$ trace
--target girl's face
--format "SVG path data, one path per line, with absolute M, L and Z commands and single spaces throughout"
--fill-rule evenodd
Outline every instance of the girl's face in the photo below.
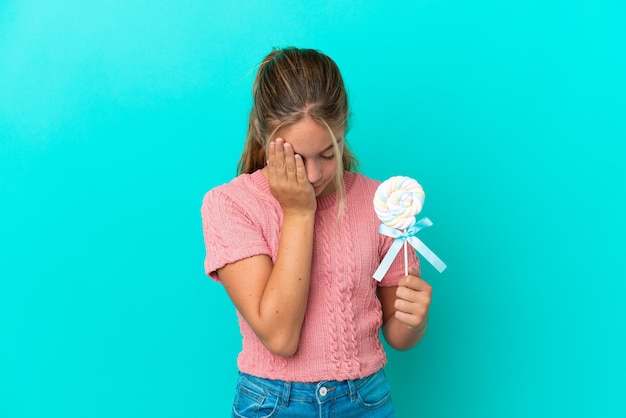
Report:
M 291 144 L 295 152 L 303 158 L 308 179 L 315 191 L 316 197 L 324 197 L 335 191 L 336 187 L 334 180 L 337 164 L 341 164 L 344 132 L 334 132 L 341 155 L 336 155 L 333 145 L 332 138 L 327 128 L 307 116 L 303 119 L 278 131 L 275 137 L 280 138 Z

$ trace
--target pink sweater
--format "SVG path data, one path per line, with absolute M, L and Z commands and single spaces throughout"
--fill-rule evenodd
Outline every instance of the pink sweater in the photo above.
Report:
M 336 222 L 337 198 L 335 193 L 319 199 L 317 206 L 309 298 L 297 353 L 291 357 L 275 356 L 265 348 L 239 313 L 238 317 L 243 340 L 238 362 L 239 371 L 264 378 L 304 382 L 354 379 L 364 377 L 377 371 L 387 362 L 379 337 L 379 330 L 382 323 L 382 311 L 376 292 L 377 285 L 394 287 L 404 274 L 404 262 L 402 254 L 397 257 L 382 282 L 378 284 L 372 276 L 393 240 L 377 232 L 379 221 L 373 209 L 372 199 L 379 182 L 358 174 L 345 172 L 346 195 L 344 216 L 338 228 Z M 217 270 L 225 265 L 251 256 L 264 254 L 276 261 L 282 218 L 282 211 L 279 204 L 271 194 L 266 179 L 258 172 L 240 175 L 229 183 L 215 188 L 205 195 L 201 209 L 206 249 L 205 272 L 219 282 Z M 415 251 L 409 251 L 410 265 L 419 266 Z

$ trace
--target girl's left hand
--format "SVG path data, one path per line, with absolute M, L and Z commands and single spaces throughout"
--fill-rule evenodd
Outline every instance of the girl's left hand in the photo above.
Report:
M 410 328 L 415 328 L 425 323 L 431 301 L 432 291 L 432 287 L 422 279 L 418 270 L 411 267 L 409 269 L 409 275 L 400 279 L 396 292 L 395 309 L 395 317 Z

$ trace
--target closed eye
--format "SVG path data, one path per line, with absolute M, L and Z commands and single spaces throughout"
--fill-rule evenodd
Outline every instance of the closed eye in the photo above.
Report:
M 326 155 L 321 155 L 322 158 L 326 160 L 332 160 L 336 157 L 335 156 L 333 153 L 332 155 L 324 156 Z

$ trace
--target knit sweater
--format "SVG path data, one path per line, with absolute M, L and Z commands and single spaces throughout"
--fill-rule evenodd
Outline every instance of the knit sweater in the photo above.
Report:
M 379 182 L 359 174 L 344 172 L 344 180 L 346 193 L 344 213 L 338 224 L 337 215 L 337 194 L 333 193 L 317 200 L 309 296 L 297 352 L 292 357 L 280 357 L 267 350 L 241 315 L 237 312 L 242 337 L 242 349 L 237 360 L 240 371 L 263 378 L 304 382 L 315 382 L 323 380 L 345 380 L 365 377 L 379 370 L 386 362 L 386 356 L 379 338 L 382 316 L 381 306 L 376 294 L 377 286 L 397 286 L 398 281 L 404 274 L 404 257 L 398 255 L 380 284 L 371 277 L 393 241 L 377 232 L 379 221 L 373 208 L 372 200 Z M 218 269 L 230 263 L 256 255 L 268 255 L 274 263 L 277 257 L 282 219 L 282 210 L 279 203 L 271 194 L 268 182 L 259 170 L 251 174 L 242 174 L 226 184 L 216 187 L 205 195 L 201 210 L 206 249 L 205 270 L 210 277 L 219 282 Z M 409 251 L 409 265 L 419 266 L 415 251 Z

